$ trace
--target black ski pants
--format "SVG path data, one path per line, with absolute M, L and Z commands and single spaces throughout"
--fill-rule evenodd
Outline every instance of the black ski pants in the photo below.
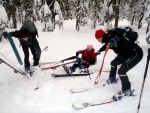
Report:
M 41 50 L 39 46 L 37 47 L 36 47 L 33 45 L 28 45 L 22 44 L 22 48 L 24 53 L 24 65 L 25 67 L 29 66 L 30 68 L 29 55 L 29 48 L 33 56 L 33 62 L 34 60 L 33 66 L 35 64 L 39 64 L 40 54 L 41 56 Z
M 127 90 L 131 88 L 131 84 L 130 83 L 127 75 L 126 74 L 127 72 L 140 62 L 143 57 L 143 52 L 141 48 L 139 47 L 137 47 L 134 53 L 133 53 L 128 57 L 125 58 L 119 55 L 111 62 L 111 69 L 109 77 L 116 77 L 116 73 L 118 68 L 118 73 L 119 77 L 121 80 L 122 86 L 122 90 Z

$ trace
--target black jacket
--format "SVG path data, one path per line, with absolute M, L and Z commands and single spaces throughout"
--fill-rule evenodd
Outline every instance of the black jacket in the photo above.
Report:
M 20 31 L 17 30 L 13 32 L 10 32 L 10 35 L 15 37 L 19 39 L 21 43 L 21 44 L 26 45 L 34 45 L 36 47 L 40 46 L 39 45 L 39 44 L 36 38 L 36 35 L 29 33 L 29 37 L 27 41 L 24 41 L 20 34 Z
M 137 48 L 141 48 L 135 43 L 131 42 L 126 39 L 125 38 L 123 35 L 124 34 L 122 30 L 118 30 L 116 31 L 114 32 L 116 33 L 112 33 L 113 31 L 108 32 L 110 31 L 107 32 L 109 33 L 105 33 L 102 40 L 102 44 L 103 43 L 105 44 L 102 46 L 103 47 L 99 49 L 99 52 L 101 52 L 105 50 L 106 46 L 112 38 L 116 37 L 120 39 L 119 40 L 117 44 L 117 47 L 113 47 L 109 49 L 111 49 L 117 54 L 123 57 L 128 57 L 136 52 Z

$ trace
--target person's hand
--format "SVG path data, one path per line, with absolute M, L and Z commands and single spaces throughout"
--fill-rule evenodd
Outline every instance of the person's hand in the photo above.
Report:
M 8 33 L 7 32 L 3 32 L 3 35 L 6 40 L 7 40 Z
M 99 55 L 102 53 L 98 51 L 97 50 L 96 54 Z
M 110 47 L 117 47 L 118 45 L 117 46 L 119 39 L 116 35 L 115 37 L 110 40 L 109 43 Z
M 76 57 L 80 56 L 79 55 L 77 51 L 76 53 Z

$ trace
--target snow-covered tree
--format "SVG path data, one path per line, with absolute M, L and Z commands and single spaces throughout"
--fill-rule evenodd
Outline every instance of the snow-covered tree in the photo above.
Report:
M 112 6 L 113 6 L 112 1 L 108 0 L 104 0 L 102 3 L 101 1 L 98 7 L 98 9 L 100 9 L 100 12 L 99 10 L 98 14 L 99 23 L 102 24 L 104 23 L 105 28 L 106 32 L 108 29 L 112 29 L 113 25 L 112 27 L 112 23 L 111 23 L 114 18 L 113 13 L 114 15 L 114 12 Z
M 76 10 L 76 30 L 79 31 L 80 30 L 80 26 L 84 26 L 88 24 L 88 15 L 87 10 L 88 8 L 86 4 L 88 2 L 86 0 L 84 1 L 78 0 Z
M 42 13 L 40 14 L 41 16 L 42 30 L 42 31 L 46 32 L 53 31 L 53 27 L 52 18 L 52 14 L 46 2 L 45 3 L 42 7 L 40 12 Z
M 90 14 L 90 21 L 91 19 L 90 23 L 90 27 L 93 29 L 97 28 L 96 27 L 97 17 L 98 7 L 97 9 L 98 4 L 97 6 L 97 0 L 93 0 L 93 2 L 92 0 L 89 8 L 90 8 L 89 16 Z
M 147 28 L 146 31 L 147 35 L 146 40 L 149 45 L 150 43 L 150 32 L 149 28 L 150 24 L 150 1 L 147 1 L 145 4 L 146 9 L 145 12 L 144 19 L 147 24 Z
M 5 29 L 5 27 L 8 27 L 7 23 L 8 25 L 8 19 L 6 11 L 2 4 L 0 2 L 0 12 L 1 10 L 0 17 L 0 42 L 2 38 L 1 36 Z
M 63 28 L 64 19 L 62 13 L 61 8 L 60 10 L 60 6 L 57 0 L 55 0 L 54 5 L 54 12 L 57 16 L 57 20 L 55 20 L 55 21 L 54 28 L 55 26 L 55 25 L 59 25 L 59 28 L 63 27 L 61 28 Z

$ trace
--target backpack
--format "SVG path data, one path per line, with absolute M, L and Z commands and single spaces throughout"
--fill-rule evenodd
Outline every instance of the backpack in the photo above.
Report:
M 21 29 L 24 28 L 26 29 L 31 33 L 38 36 L 38 32 L 36 27 L 34 23 L 32 21 L 28 20 L 27 20 L 25 21 L 24 21 L 22 26 Z
M 139 34 L 132 29 L 133 28 L 127 27 L 119 27 L 115 28 L 111 30 L 110 30 L 107 32 L 111 34 L 111 36 L 114 36 L 115 34 L 119 36 L 122 36 L 127 40 L 132 43 L 137 43 L 138 35 Z

